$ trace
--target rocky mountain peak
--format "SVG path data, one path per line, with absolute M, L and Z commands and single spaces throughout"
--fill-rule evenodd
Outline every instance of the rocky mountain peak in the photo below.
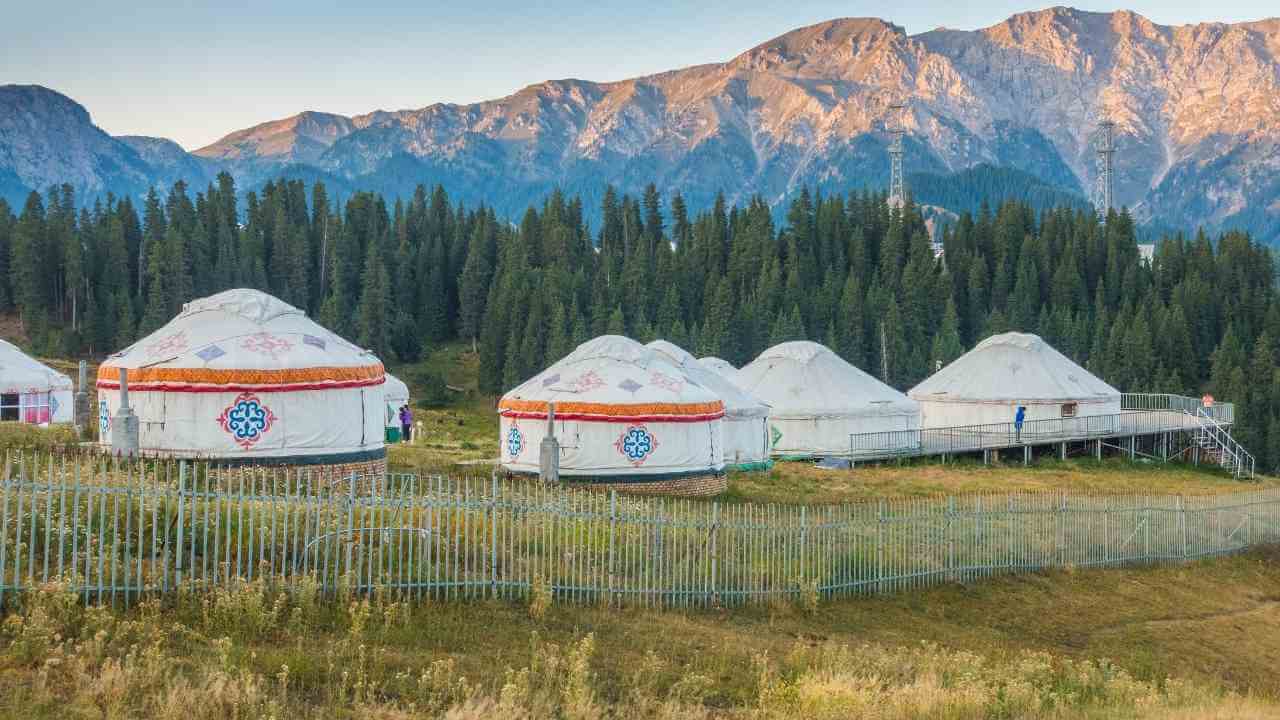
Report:
M 262 158 L 280 158 L 303 162 L 315 162 L 326 149 L 339 139 L 351 133 L 356 128 L 351 119 L 341 115 L 312 111 L 305 111 L 289 117 L 264 123 L 232 133 L 212 144 L 194 151 L 195 155 L 211 159 L 228 160 L 244 160 Z
M 1116 193 L 1140 218 L 1180 227 L 1237 223 L 1280 240 L 1280 20 L 1168 27 L 1131 12 L 1100 13 L 1056 7 L 1018 15 L 980 30 L 937 30 L 908 36 L 900 26 L 874 18 L 840 18 L 787 32 L 722 63 L 694 66 L 616 82 L 563 79 L 536 83 L 503 98 L 469 104 L 435 103 L 415 110 L 377 111 L 353 117 L 309 112 L 243 129 L 195 153 L 207 168 L 230 169 L 244 188 L 286 172 L 391 194 L 407 194 L 417 182 L 442 182 L 461 199 L 516 214 L 554 188 L 595 199 L 606 183 L 633 194 L 652 181 L 668 194 L 681 191 L 691 209 L 708 204 L 722 191 L 730 202 L 747 202 L 754 194 L 778 204 L 806 185 L 829 193 L 886 184 L 891 103 L 903 102 L 907 171 L 946 175 L 987 163 L 1075 192 L 1092 186 L 1097 174 L 1094 132 L 1102 117 L 1116 121 Z M 24 162 L 23 183 L 40 182 L 66 167 L 42 159 L 60 150 L 52 136 L 34 140 L 26 129 L 0 137 L 0 170 Z M 108 138 L 123 164 L 179 166 L 170 148 Z M 0 102 L 0 131 L 16 125 L 14 108 L 33 103 Z M 25 144 L 18 158 L 12 136 Z M 46 127 L 59 127 L 52 110 Z

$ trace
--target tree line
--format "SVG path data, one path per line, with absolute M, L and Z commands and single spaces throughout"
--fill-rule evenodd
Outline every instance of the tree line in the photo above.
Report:
M 438 186 L 392 202 L 368 192 L 334 202 L 322 184 L 283 179 L 242 195 L 226 174 L 198 192 L 178 182 L 162 197 L 154 191 L 141 201 L 108 197 L 81 208 L 68 185 L 31 195 L 17 214 L 0 200 L 0 311 L 17 314 L 35 352 L 60 356 L 105 355 L 166 323 L 187 300 L 238 286 L 269 291 L 394 363 L 414 363 L 438 343 L 461 339 L 479 351 L 481 388 L 495 394 L 512 387 L 595 335 L 619 332 L 643 341 L 663 337 L 702 355 L 717 355 L 741 366 L 771 344 L 794 339 L 815 339 L 895 387 L 906 390 L 989 334 L 1016 329 L 1037 334 L 1124 392 L 1212 393 L 1238 404 L 1237 436 L 1269 470 L 1280 466 L 1280 314 L 1271 250 L 1240 232 L 1164 238 L 1149 262 L 1140 257 L 1133 219 L 1123 210 L 1102 219 L 1075 204 L 1038 210 L 1021 200 L 980 206 L 934 235 L 914 201 L 895 206 L 880 192 L 820 195 L 801 190 L 791 201 L 780 224 L 764 200 L 691 212 L 679 194 L 666 200 L 652 184 L 637 198 L 606 188 L 598 212 L 556 191 L 511 223 L 485 207 L 465 208 Z

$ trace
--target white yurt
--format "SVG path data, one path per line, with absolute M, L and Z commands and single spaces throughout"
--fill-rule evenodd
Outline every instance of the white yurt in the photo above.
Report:
M 402 406 L 408 404 L 410 400 L 410 395 L 408 387 L 403 381 L 388 372 L 385 376 L 385 381 L 383 386 L 385 407 L 385 428 L 400 430 L 399 410 Z
M 794 458 L 850 454 L 852 434 L 915 430 L 920 427 L 920 410 L 916 402 L 845 361 L 825 346 L 810 341 L 792 341 L 773 346 L 735 374 L 734 383 L 769 406 L 771 452 L 775 457 Z M 900 438 L 902 444 L 914 442 L 913 438 Z M 900 440 L 886 439 L 886 443 Z
M 726 465 L 742 470 L 766 469 L 770 464 L 767 418 L 769 407 L 743 391 L 727 379 L 704 365 L 692 355 L 678 346 L 666 340 L 656 340 L 647 345 L 677 366 L 693 382 L 712 391 L 725 403 L 725 414 L 723 425 L 723 446 Z
M 120 407 L 119 368 L 127 368 L 130 406 L 139 420 L 140 452 L 151 455 L 215 458 L 224 461 L 309 465 L 346 465 L 384 459 L 384 367 L 377 357 L 311 321 L 303 311 L 257 290 L 235 289 L 186 303 L 180 314 L 163 327 L 106 360 L 98 370 L 99 416 L 102 443 L 110 443 L 110 423 Z
M 547 432 L 549 406 L 554 403 L 554 431 L 561 448 L 559 471 L 564 479 L 624 486 L 631 490 L 703 494 L 723 489 L 724 454 L 722 447 L 724 404 L 714 393 L 691 380 L 660 354 L 626 337 L 605 335 L 586 342 L 558 362 L 506 394 L 499 403 L 501 464 L 509 472 L 535 474 L 539 471 L 541 443 Z
M 701 365 L 727 379 L 731 380 L 737 372 L 737 368 L 727 361 L 718 357 L 710 356 L 702 358 L 697 361 Z
M 908 395 L 921 404 L 924 427 L 934 428 L 1014 422 L 1017 406 L 1026 407 L 1025 421 L 1117 414 L 1121 413 L 1121 393 L 1062 354 L 1036 335 L 1012 332 L 988 337 L 970 351 L 912 389 Z
M 74 413 L 73 386 L 71 379 L 25 354 L 16 346 L 0 339 L 0 420 L 30 424 L 67 423 L 72 422 Z

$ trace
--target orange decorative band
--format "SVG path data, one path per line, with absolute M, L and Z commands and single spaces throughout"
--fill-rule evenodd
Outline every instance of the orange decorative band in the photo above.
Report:
M 720 401 L 704 403 L 651 403 L 625 404 L 574 402 L 555 402 L 555 415 L 556 419 L 608 422 L 632 422 L 639 421 L 662 422 L 691 422 L 712 420 L 724 417 L 724 404 Z M 548 403 L 542 400 L 502 400 L 499 405 L 500 414 L 506 417 L 525 419 L 546 419 L 548 411 Z
M 199 391 L 200 387 L 221 390 L 233 386 L 238 387 L 303 389 L 333 387 L 355 387 L 381 384 L 385 379 L 385 371 L 381 363 L 372 365 L 344 367 L 321 367 L 260 370 L 238 369 L 178 368 L 157 367 L 129 369 L 128 378 L 131 389 L 147 390 Z M 104 389 L 119 388 L 119 368 L 107 365 L 99 367 L 96 387 Z

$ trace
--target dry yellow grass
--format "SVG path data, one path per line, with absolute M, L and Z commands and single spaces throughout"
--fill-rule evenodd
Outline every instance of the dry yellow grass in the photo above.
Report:
M 1280 597 L 1280 549 L 1186 566 L 1141 570 L 1081 572 L 999 579 L 969 587 L 952 586 L 909 595 L 828 603 L 815 609 L 780 605 L 735 611 L 667 612 L 553 605 L 533 614 L 520 604 L 491 603 L 406 605 L 388 597 L 334 601 L 319 599 L 312 585 L 284 593 L 258 581 L 202 597 L 149 601 L 131 613 L 81 609 L 76 599 L 53 587 L 26 599 L 22 611 L 6 617 L 0 642 L 0 717 L 61 718 L 383 717 L 640 718 L 943 718 L 1149 718 L 1162 720 L 1280 717 L 1275 604 Z
M 902 464 L 860 465 L 851 470 L 822 470 L 807 462 L 778 462 L 767 472 L 730 474 L 730 498 L 766 502 L 829 503 L 890 496 L 920 496 L 975 493 L 1032 492 L 1062 492 L 1097 494 L 1133 493 L 1194 495 L 1239 492 L 1277 486 L 1280 480 L 1261 476 L 1254 482 L 1242 482 L 1212 468 L 1199 468 L 1177 463 L 1161 464 L 1109 459 L 1101 463 L 1091 460 L 1043 460 L 1026 468 L 1019 464 L 987 466 L 971 462 L 944 464 L 920 461 Z

